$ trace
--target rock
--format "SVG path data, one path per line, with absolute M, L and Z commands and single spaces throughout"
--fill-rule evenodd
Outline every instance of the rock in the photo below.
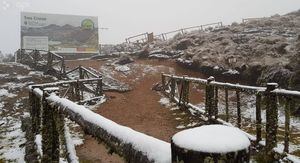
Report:
M 288 88 L 289 84 L 290 84 L 289 81 L 293 74 L 290 70 L 284 68 L 284 67 L 279 66 L 276 66 L 272 67 L 268 67 L 263 70 L 261 75 L 258 80 L 258 84 L 263 85 L 261 84 L 272 83 L 278 83 L 281 88 Z
M 184 39 L 180 40 L 175 46 L 175 49 L 178 50 L 184 50 L 188 49 L 189 46 L 193 45 L 192 41 L 189 39 Z
M 162 84 L 161 83 L 157 83 L 153 85 L 155 86 L 152 87 L 152 90 L 157 91 L 162 91 L 163 89 Z
M 124 56 L 120 57 L 120 58 L 116 63 L 116 64 L 123 65 L 128 64 L 134 62 L 134 60 L 128 56 Z

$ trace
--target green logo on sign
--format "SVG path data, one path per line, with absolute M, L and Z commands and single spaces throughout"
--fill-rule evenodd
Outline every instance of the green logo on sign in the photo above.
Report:
M 88 29 L 89 30 L 94 29 L 94 22 L 90 19 L 86 19 L 82 21 L 81 26 L 83 29 Z

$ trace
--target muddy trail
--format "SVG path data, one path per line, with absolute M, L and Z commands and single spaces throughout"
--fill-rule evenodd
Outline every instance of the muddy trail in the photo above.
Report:
M 187 70 L 179 66 L 174 62 L 170 61 L 150 60 L 138 60 L 133 63 L 126 65 L 126 71 L 117 71 L 120 69 L 118 65 L 114 65 L 112 61 L 83 60 L 81 61 L 68 61 L 67 66 L 71 68 L 80 65 L 93 68 L 125 83 L 130 85 L 132 87 L 132 91 L 123 93 L 111 92 L 106 92 L 107 101 L 99 106 L 94 111 L 105 117 L 114 121 L 119 124 L 130 127 L 135 130 L 146 134 L 165 141 L 170 142 L 171 137 L 177 132 L 183 129 L 181 126 L 187 126 L 192 122 L 194 123 L 190 126 L 198 125 L 195 122 L 199 121 L 200 126 L 201 120 L 190 116 L 176 107 L 170 109 L 163 105 L 162 104 L 163 95 L 153 90 L 152 87 L 161 80 L 161 73 L 169 73 L 181 75 L 185 75 L 204 78 L 205 76 L 197 72 Z M 107 154 L 108 150 L 91 137 L 86 136 L 83 144 L 77 147 L 77 154 L 82 162 L 123 162 L 123 160 L 117 156 Z M 191 101 L 197 101 L 201 102 L 203 99 L 201 95 L 195 95 L 191 97 Z

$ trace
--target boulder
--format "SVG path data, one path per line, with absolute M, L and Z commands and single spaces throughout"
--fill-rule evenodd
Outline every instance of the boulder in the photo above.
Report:
M 120 57 L 120 58 L 116 63 L 120 65 L 123 65 L 128 64 L 134 62 L 134 60 L 128 56 L 124 56 Z
M 175 48 L 177 50 L 184 50 L 188 49 L 189 46 L 193 45 L 192 41 L 189 39 L 184 39 L 180 40 L 180 41 L 176 43 Z

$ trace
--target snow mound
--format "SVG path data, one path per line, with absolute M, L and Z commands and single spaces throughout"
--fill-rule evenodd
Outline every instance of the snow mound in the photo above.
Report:
M 230 127 L 222 125 L 207 125 L 196 128 L 185 130 L 174 135 L 172 139 L 174 143 L 180 147 L 191 150 L 195 151 L 199 151 L 207 153 L 223 153 L 234 152 L 248 148 L 250 146 L 250 142 L 247 136 L 239 129 L 234 127 Z

